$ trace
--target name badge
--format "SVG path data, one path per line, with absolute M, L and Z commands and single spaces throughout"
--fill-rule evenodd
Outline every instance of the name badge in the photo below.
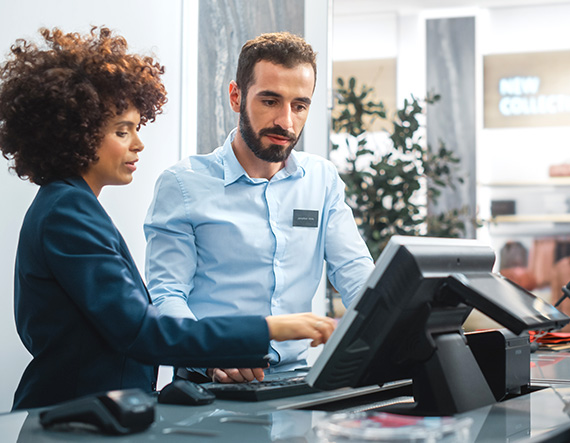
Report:
M 293 226 L 306 227 L 318 227 L 319 211 L 315 210 L 305 210 L 293 209 Z

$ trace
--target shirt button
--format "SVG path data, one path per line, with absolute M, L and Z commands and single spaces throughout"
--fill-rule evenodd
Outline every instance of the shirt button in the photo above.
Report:
M 275 260 L 275 266 L 278 266 L 276 267 L 280 266 L 280 261 L 279 260 Z

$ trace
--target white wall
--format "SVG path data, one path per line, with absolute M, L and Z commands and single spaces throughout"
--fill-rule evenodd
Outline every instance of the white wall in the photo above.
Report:
M 398 56 L 398 36 L 397 32 L 398 24 L 396 13 L 353 9 L 348 11 L 340 5 L 334 4 L 334 24 L 331 53 L 333 61 L 368 60 L 388 58 L 394 58 Z
M 159 173 L 178 159 L 180 144 L 180 114 L 181 20 L 182 0 L 171 0 L 164 2 L 148 0 L 99 0 L 95 2 L 85 2 L 73 0 L 20 0 L 16 1 L 0 0 L 0 55 L 2 59 L 16 38 L 37 38 L 37 29 L 42 26 L 59 27 L 65 31 L 88 31 L 91 25 L 106 25 L 125 37 L 134 51 L 154 54 L 166 68 L 164 79 L 169 95 L 164 114 L 158 117 L 155 123 L 141 130 L 141 135 L 146 147 L 141 156 L 140 166 L 131 185 L 124 187 L 105 188 L 100 199 L 124 236 L 141 271 L 144 265 L 144 237 L 142 229 L 143 220 L 152 195 L 154 183 Z M 22 372 L 29 360 L 29 355 L 22 345 L 16 332 L 13 317 L 13 282 L 14 260 L 18 234 L 22 218 L 38 187 L 22 181 L 7 171 L 8 162 L 1 158 L 0 163 L 0 275 L 0 412 L 10 410 L 14 392 Z

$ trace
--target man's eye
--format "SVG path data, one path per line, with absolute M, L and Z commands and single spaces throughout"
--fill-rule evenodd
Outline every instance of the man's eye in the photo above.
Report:
M 272 106 L 276 104 L 276 100 L 263 100 L 263 103 L 268 106 Z
M 307 110 L 307 106 L 304 104 L 299 104 L 301 105 L 296 105 L 295 110 L 296 108 L 297 112 L 301 112 Z

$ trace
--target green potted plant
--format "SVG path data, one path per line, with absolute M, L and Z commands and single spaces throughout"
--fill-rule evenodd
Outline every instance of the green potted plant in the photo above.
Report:
M 418 131 L 421 127 L 418 118 L 422 115 L 423 106 L 435 104 L 441 98 L 434 94 L 428 95 L 422 103 L 414 97 L 405 100 L 403 106 L 395 112 L 387 139 L 388 145 L 380 152 L 369 144 L 369 127 L 375 119 L 388 120 L 388 114 L 382 101 L 373 100 L 373 88 L 365 86 L 357 87 L 356 79 L 352 77 L 347 81 L 338 77 L 335 92 L 335 108 L 333 112 L 332 128 L 335 133 L 341 135 L 341 142 L 333 143 L 331 148 L 338 151 L 342 142 L 346 154 L 343 163 L 338 165 L 341 176 L 346 185 L 347 204 L 352 208 L 358 226 L 375 260 L 392 235 L 425 235 L 441 237 L 460 237 L 464 235 L 466 208 L 459 208 L 438 214 L 430 214 L 428 207 L 436 203 L 443 188 L 463 184 L 463 178 L 456 175 L 460 159 L 441 142 L 437 149 L 422 144 Z

